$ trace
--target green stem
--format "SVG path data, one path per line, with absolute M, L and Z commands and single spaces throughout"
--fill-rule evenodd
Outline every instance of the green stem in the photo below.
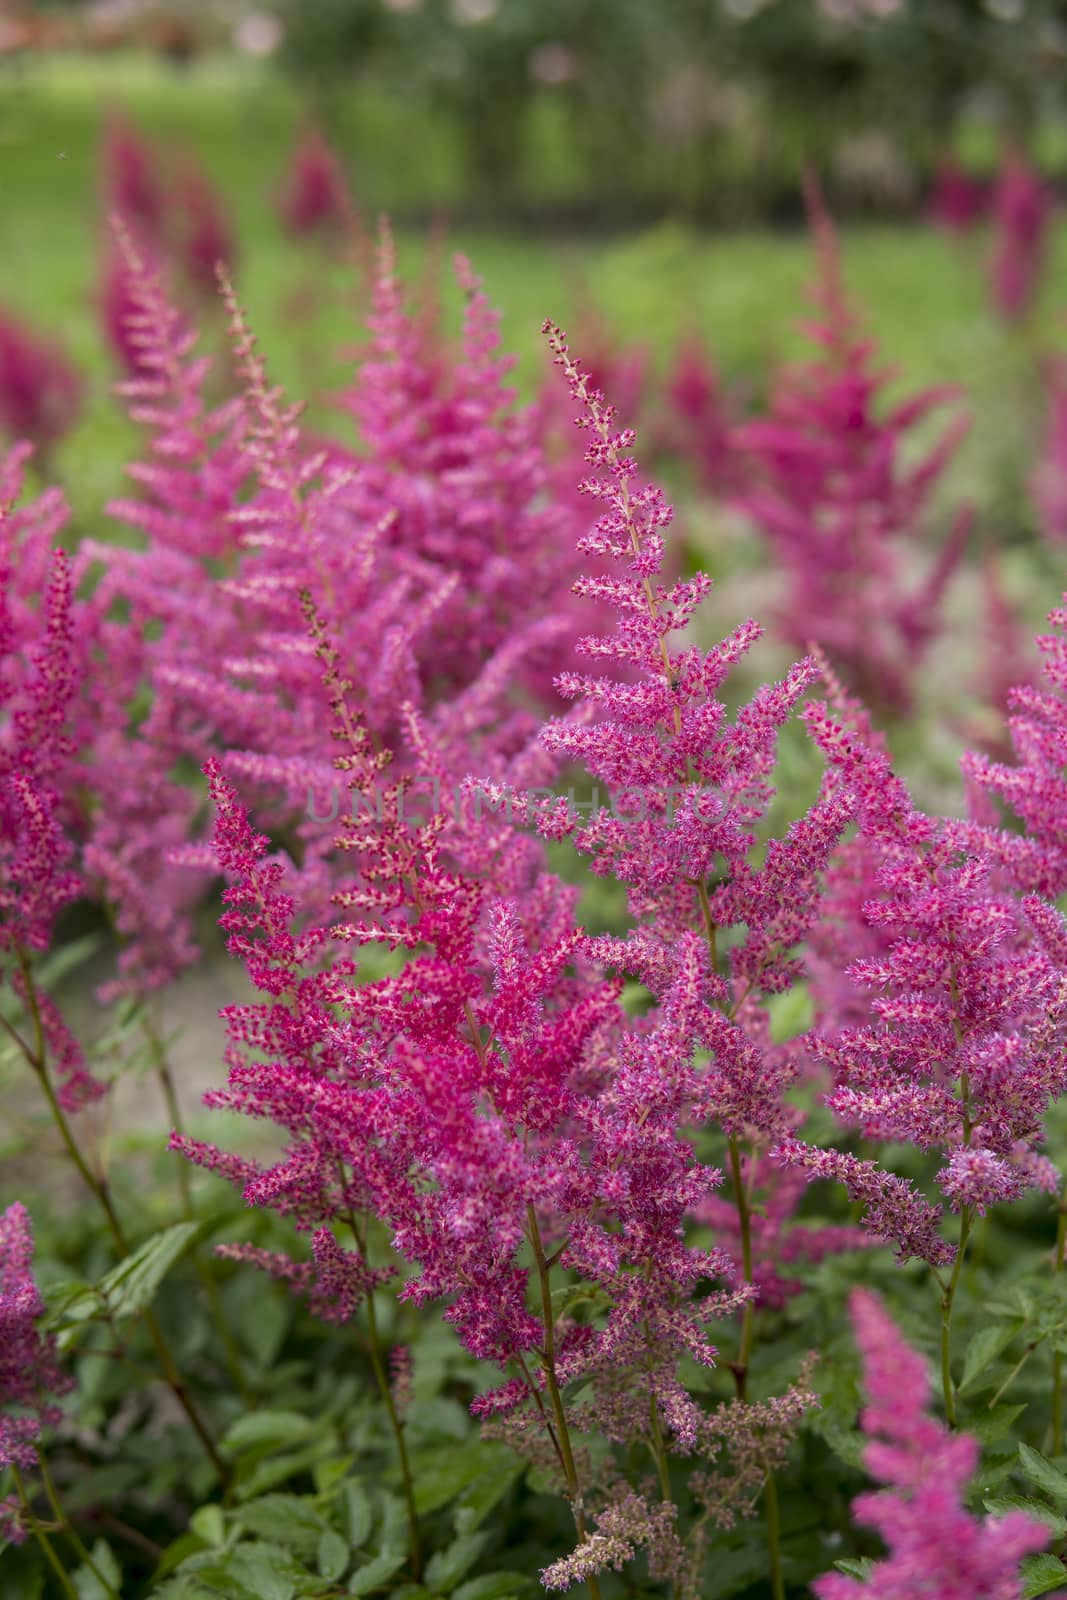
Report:
M 778 1494 L 773 1474 L 768 1473 L 764 1488 L 764 1506 L 766 1518 L 770 1567 L 770 1577 L 773 1600 L 785 1600 L 785 1591 L 781 1565 L 781 1532 Z
M 1057 1348 L 1053 1354 L 1052 1425 L 1052 1454 L 1057 1457 L 1063 1452 L 1063 1422 L 1064 1410 L 1062 1356 Z M 1067 1186 L 1059 1201 L 1055 1252 L 1053 1269 L 1055 1275 L 1061 1274 L 1064 1268 L 1065 1250 L 1067 1246 Z
M 732 1186 L 738 1213 L 741 1242 L 744 1284 L 751 1286 L 753 1281 L 753 1260 L 751 1230 L 751 1212 L 742 1177 L 740 1148 L 737 1136 L 730 1134 L 728 1143 Z M 747 1393 L 747 1376 L 754 1339 L 754 1304 L 751 1298 L 744 1303 L 741 1342 L 738 1357 L 733 1369 L 739 1399 L 745 1400 Z
M 193 1265 L 205 1296 L 216 1329 L 219 1335 L 230 1374 L 246 1406 L 253 1405 L 254 1397 L 245 1374 L 239 1349 L 230 1329 L 222 1304 L 217 1281 L 204 1261 L 200 1251 L 195 1249 L 192 1257 Z M 184 1132 L 174 1077 L 154 1021 L 147 1014 L 142 1017 L 142 1025 L 150 1050 L 172 1129 L 180 1133 Z M 183 1220 L 190 1222 L 196 1221 L 192 1193 L 188 1160 L 178 1156 L 178 1186 Z
M 417 1582 L 421 1580 L 422 1563 L 417 1512 L 415 1502 L 413 1477 L 406 1445 L 404 1423 L 397 1409 L 385 1364 L 376 1312 L 374 1289 L 367 1288 L 366 1309 L 368 1328 L 368 1346 L 372 1367 L 394 1436 L 401 1475 L 409 1532 L 409 1555 L 413 1578 Z M 368 1266 L 367 1237 L 354 1212 L 348 1211 L 347 1220 L 363 1263 Z
M 59 1102 L 48 1068 L 45 1035 L 30 964 L 24 953 L 19 949 L 17 954 L 34 1032 L 34 1046 L 27 1054 L 27 1059 L 38 1078 L 60 1136 L 75 1168 L 100 1206 L 116 1249 L 122 1257 L 130 1254 L 130 1245 L 114 1206 L 106 1179 L 93 1172 L 78 1145 L 66 1115 Z M 233 1474 L 219 1454 L 213 1439 L 178 1370 L 154 1315 L 147 1308 L 141 1314 L 166 1380 L 192 1426 L 221 1482 L 227 1486 Z
M 987 1409 L 992 1409 L 997 1403 L 1038 1347 L 1037 1344 L 1032 1343 L 1027 1346 L 1022 1355 L 995 1393 L 989 1402 Z
M 35 1539 L 53 1570 L 65 1594 L 72 1600 L 79 1600 L 78 1594 L 67 1571 L 34 1513 L 19 1470 L 17 1466 L 12 1465 L 11 1469 L 17 1493 L 33 1535 Z
M 965 1206 L 961 1212 L 960 1235 L 950 1279 L 942 1294 L 941 1307 L 941 1364 L 942 1384 L 946 1416 L 950 1426 L 956 1427 L 955 1393 L 951 1373 L 951 1328 L 954 1301 L 973 1219 L 971 1209 Z
M 122 1600 L 120 1596 L 97 1565 L 93 1557 L 81 1539 L 69 1518 L 62 1509 L 44 1452 L 38 1451 L 38 1465 L 47 1500 L 57 1521 L 83 1563 L 87 1566 L 111 1600 Z
M 537 1267 L 541 1294 L 544 1341 L 542 1360 L 568 1492 L 579 1538 L 584 1542 L 588 1537 L 579 1479 L 574 1459 L 565 1410 L 555 1371 L 555 1324 L 549 1269 L 533 1204 L 527 1202 L 527 1215 L 529 1236 Z M 598 1579 L 592 1573 L 586 1580 L 592 1600 L 601 1600 Z

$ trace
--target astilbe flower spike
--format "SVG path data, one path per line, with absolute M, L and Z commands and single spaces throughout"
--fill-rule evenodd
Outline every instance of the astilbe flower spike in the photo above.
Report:
M 976 224 L 980 222 L 988 209 L 987 186 L 951 157 L 946 157 L 938 163 L 928 204 L 928 214 L 935 225 L 954 235 L 964 236 L 972 232 Z
M 76 423 L 83 397 L 83 378 L 57 342 L 43 338 L 10 309 L 0 307 L 0 429 L 11 443 L 27 439 L 37 448 L 45 473 L 50 452 Z
M 33 1467 L 37 1457 L 37 1444 L 45 1427 L 58 1423 L 62 1413 L 56 1402 L 74 1386 L 72 1380 L 59 1368 L 54 1339 L 37 1326 L 46 1309 L 32 1275 L 33 1242 L 29 1215 L 22 1203 L 14 1202 L 0 1216 L 0 1467 Z
M 1014 761 L 1000 760 L 976 751 L 964 756 L 963 773 L 982 801 L 981 816 L 968 833 L 991 857 L 999 868 L 1019 889 L 1058 898 L 1067 888 L 1067 690 L 1067 595 L 1048 617 L 1054 631 L 1039 636 L 1036 643 L 1043 660 L 1044 686 L 1024 682 L 1009 692 L 1007 727 Z M 1022 824 L 1022 833 L 990 825 L 987 802 L 1000 801 Z
M 337 232 L 349 223 L 354 213 L 347 185 L 338 159 L 319 130 L 310 129 L 302 137 L 294 152 L 284 191 L 279 200 L 279 212 L 286 229 L 295 236 Z
M 1036 508 L 1040 530 L 1054 547 L 1067 542 L 1067 360 L 1057 356 L 1049 361 L 1045 370 L 1045 427 L 1040 456 L 1030 476 L 1029 484 L 1031 497 Z
M 965 1493 L 979 1463 L 979 1442 L 970 1434 L 952 1432 L 929 1414 L 930 1386 L 924 1362 L 906 1343 L 875 1294 L 856 1288 L 849 1304 L 862 1361 L 867 1402 L 860 1421 L 870 1440 L 864 1451 L 864 1466 L 885 1487 L 859 1495 L 853 1502 L 855 1520 L 877 1531 L 888 1550 L 862 1579 L 835 1572 L 820 1578 L 811 1587 L 820 1600 L 913 1600 L 920 1594 L 934 1600 L 1018 1600 L 1024 1591 L 1018 1565 L 1023 1557 L 1048 1545 L 1049 1527 L 1018 1509 L 999 1517 L 977 1517 L 966 1507 Z
M 954 1209 L 964 1213 L 963 1248 L 968 1220 L 994 1201 L 1015 1197 L 1044 1170 L 1023 1158 L 1040 1144 L 1048 1102 L 1063 1092 L 1067 983 L 1053 938 L 1036 936 L 1029 908 L 996 880 L 993 862 L 965 826 L 936 822 L 918 811 L 876 740 L 850 722 L 848 709 L 811 705 L 805 713 L 810 732 L 857 798 L 859 840 L 847 847 L 867 874 L 867 897 L 858 901 L 846 877 L 844 899 L 826 904 L 828 923 L 843 915 L 839 932 L 847 943 L 850 917 L 873 930 L 874 943 L 847 968 L 852 983 L 869 994 L 869 1020 L 838 1026 L 831 1015 L 811 1042 L 834 1079 L 827 1103 L 843 1121 L 875 1141 L 903 1140 L 945 1156 L 937 1181 Z M 869 1205 L 868 1224 L 895 1240 L 902 1255 L 917 1254 L 934 1264 L 950 1257 L 933 1228 L 937 1214 L 899 1179 L 888 1182 L 875 1163 L 831 1150 L 806 1150 L 791 1141 L 780 1148 L 784 1158 L 801 1161 L 813 1175 L 836 1176 Z M 1052 907 L 1042 915 L 1060 922 Z
M 1017 321 L 1030 309 L 1037 295 L 1044 270 L 1052 212 L 1052 195 L 1045 182 L 1018 151 L 1010 151 L 1002 162 L 992 197 L 992 213 L 995 231 L 993 256 L 990 267 L 990 288 L 994 307 L 1006 322 Z
M 862 330 L 843 286 L 837 236 L 816 192 L 810 196 L 819 275 L 813 294 L 818 318 L 806 330 L 819 350 L 813 362 L 784 368 L 776 381 L 767 416 L 743 424 L 733 434 L 733 446 L 748 463 L 750 477 L 736 504 L 766 534 L 789 586 L 777 619 L 780 630 L 795 647 L 818 643 L 851 689 L 869 706 L 900 716 L 914 700 L 919 666 L 938 628 L 942 597 L 961 555 L 969 528 L 969 511 L 959 512 L 942 546 L 916 581 L 908 547 L 926 534 L 928 502 L 968 427 L 967 419 L 958 413 L 918 460 L 904 459 L 913 431 L 957 395 L 950 387 L 933 387 L 891 405 L 884 396 L 893 373 L 878 366 L 874 342 Z

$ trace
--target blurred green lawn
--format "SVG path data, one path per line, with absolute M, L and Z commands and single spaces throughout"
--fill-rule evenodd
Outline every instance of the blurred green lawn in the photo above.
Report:
M 6 66 L 0 81 L 0 300 L 61 335 L 94 381 L 88 416 L 59 458 L 75 501 L 89 514 L 117 485 L 126 427 L 107 396 L 114 370 L 99 337 L 94 310 L 101 232 L 98 148 L 103 111 L 119 104 L 148 135 L 195 151 L 227 198 L 241 245 L 237 282 L 276 377 L 296 396 L 337 386 L 344 374 L 329 354 L 359 338 L 359 309 L 341 268 L 283 236 L 272 207 L 303 111 L 291 86 L 268 69 L 219 58 L 179 70 L 137 56 Z M 505 344 L 521 356 L 520 377 L 528 385 L 541 357 L 539 328 L 546 314 L 563 321 L 581 349 L 581 322 L 573 320 L 579 280 L 592 293 L 613 333 L 648 344 L 661 361 L 681 329 L 697 327 L 707 336 L 725 373 L 758 388 L 775 356 L 795 349 L 811 255 L 803 233 L 697 234 L 681 221 L 666 220 L 652 230 L 616 237 L 521 234 L 455 227 L 449 242 L 469 254 L 503 315 Z M 1064 342 L 1059 308 L 1067 305 L 1067 235 L 1059 230 L 1045 300 L 1027 329 L 1004 331 L 987 311 L 982 240 L 959 247 L 924 226 L 878 226 L 845 230 L 848 281 L 906 384 L 953 381 L 967 390 L 976 420 L 960 469 L 987 506 L 1017 501 L 1023 440 L 1032 433 L 1040 407 L 1034 352 Z M 429 195 L 445 215 L 458 181 L 456 144 L 423 106 L 391 104 L 372 88 L 361 88 L 343 108 L 346 150 L 356 194 L 368 214 L 385 205 L 405 218 Z M 531 189 L 565 179 L 566 150 L 546 125 L 529 155 Z M 400 228 L 402 260 L 416 263 L 426 229 Z M 294 325 L 292 298 L 301 288 L 312 309 Z

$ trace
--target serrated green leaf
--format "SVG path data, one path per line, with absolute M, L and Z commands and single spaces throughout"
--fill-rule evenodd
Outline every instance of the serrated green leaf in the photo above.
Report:
M 317 1555 L 317 1568 L 322 1577 L 332 1582 L 339 1580 L 347 1570 L 350 1560 L 350 1548 L 345 1539 L 332 1529 L 328 1529 L 320 1538 Z
M 487 1544 L 489 1535 L 482 1533 L 468 1533 L 459 1537 L 446 1549 L 436 1552 L 427 1564 L 425 1577 L 429 1587 L 440 1594 L 448 1594 L 460 1581 L 474 1564 Z
M 205 1542 L 195 1533 L 190 1531 L 181 1535 L 167 1547 L 161 1557 L 153 1579 L 158 1582 L 167 1576 L 193 1555 L 204 1552 Z
M 256 1596 L 256 1600 L 292 1600 L 302 1586 L 303 1569 L 287 1570 L 284 1549 L 247 1544 L 237 1546 L 230 1554 L 226 1564 L 229 1574 Z
M 836 1561 L 834 1565 L 836 1569 L 863 1582 L 867 1582 L 873 1574 L 876 1564 L 873 1558 L 866 1557 L 862 1558 L 847 1558 Z
M 1031 1600 L 1067 1583 L 1067 1568 L 1059 1558 L 1050 1554 L 1045 1553 L 1024 1557 L 1021 1566 L 1022 1582 L 1022 1600 Z
M 100 1281 L 99 1288 L 115 1318 L 139 1314 L 150 1305 L 164 1279 L 190 1246 L 203 1225 L 195 1222 L 182 1222 L 156 1233 L 139 1246 Z
M 1022 1467 L 1027 1477 L 1059 1504 L 1067 1504 L 1067 1476 L 1043 1455 L 1021 1441 L 1018 1448 Z
M 346 1484 L 344 1490 L 345 1520 L 351 1547 L 358 1549 L 366 1544 L 370 1534 L 373 1521 L 373 1508 L 369 1495 L 361 1483 L 353 1481 Z
M 1021 1329 L 1021 1324 L 1017 1322 L 992 1324 L 979 1329 L 969 1342 L 964 1355 L 962 1375 L 958 1392 L 963 1393 L 979 1378 L 1015 1338 Z
M 484 1444 L 473 1442 L 471 1444 L 421 1457 L 416 1461 L 414 1471 L 416 1508 L 421 1515 L 437 1510 L 455 1498 L 487 1470 L 487 1450 Z M 501 1453 L 510 1456 L 510 1451 Z
M 236 1522 L 248 1532 L 301 1554 L 311 1556 L 317 1553 L 320 1539 L 330 1528 L 310 1501 L 294 1495 L 270 1494 L 244 1504 L 236 1511 Z
M 250 1457 L 238 1468 L 237 1497 L 243 1502 L 250 1502 L 291 1479 L 311 1471 L 320 1460 L 332 1453 L 336 1443 L 327 1432 L 300 1450 L 259 1460 Z
M 109 1545 L 104 1540 L 97 1540 L 90 1551 L 96 1571 L 84 1564 L 72 1573 L 72 1579 L 80 1600 L 111 1600 L 108 1584 L 112 1593 L 121 1593 L 122 1583 L 121 1569 L 115 1556 Z
M 457 1534 L 469 1534 L 476 1530 L 506 1494 L 524 1470 L 524 1463 L 512 1457 L 510 1461 L 495 1463 L 491 1470 L 470 1484 L 459 1496 L 454 1513 L 453 1522 Z
M 488 1574 L 469 1580 L 454 1591 L 454 1600 L 505 1600 L 508 1596 L 521 1594 L 531 1587 L 531 1579 L 522 1573 L 504 1571 L 493 1574 Z
M 255 1411 L 240 1417 L 227 1431 L 220 1442 L 223 1450 L 236 1456 L 253 1449 L 268 1448 L 279 1448 L 304 1441 L 314 1430 L 314 1424 L 306 1417 L 296 1412 L 282 1411 Z
M 1067 1535 L 1067 1519 L 1055 1512 L 1044 1502 L 1018 1495 L 988 1496 L 984 1500 L 985 1509 L 993 1516 L 1002 1517 L 1013 1511 L 1023 1511 L 1033 1518 L 1045 1522 L 1053 1536 L 1061 1538 Z
M 403 1564 L 406 1558 L 405 1552 L 384 1552 L 358 1569 L 350 1578 L 347 1588 L 347 1593 L 358 1596 L 367 1594 L 388 1580 Z
M 966 1430 L 985 1445 L 992 1445 L 1010 1433 L 1016 1421 L 1026 1408 L 1018 1404 L 1003 1404 L 990 1409 L 983 1410 L 966 1420 Z
M 221 1546 L 225 1541 L 225 1522 L 222 1508 L 216 1504 L 209 1504 L 198 1508 L 191 1516 L 189 1522 L 190 1531 L 205 1545 L 212 1547 Z

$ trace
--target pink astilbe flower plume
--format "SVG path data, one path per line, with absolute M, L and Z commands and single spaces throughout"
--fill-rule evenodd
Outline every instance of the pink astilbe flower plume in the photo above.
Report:
M 284 190 L 279 200 L 279 212 L 286 229 L 295 236 L 340 232 L 354 216 L 354 208 L 339 160 L 321 133 L 310 128 L 302 137 L 293 154 Z
M 1067 541 L 1067 359 L 1058 355 L 1047 362 L 1044 374 L 1045 398 L 1045 425 L 1040 455 L 1030 475 L 1029 484 L 1031 498 L 1036 508 L 1040 530 L 1052 546 L 1058 547 Z
M 868 1020 L 821 1028 L 811 1043 L 834 1079 L 827 1102 L 842 1121 L 873 1141 L 906 1141 L 944 1156 L 937 1181 L 953 1209 L 974 1216 L 996 1201 L 1014 1198 L 1039 1175 L 1026 1153 L 1041 1143 L 1046 1108 L 1064 1089 L 1067 1000 L 1061 920 L 1051 906 L 1040 907 L 1050 932 L 1035 938 L 1033 914 L 999 879 L 973 828 L 930 819 L 916 809 L 883 750 L 841 713 L 814 704 L 805 711 L 809 729 L 839 776 L 856 795 L 862 865 L 869 874 L 867 899 L 860 901 L 850 892 L 827 912 L 855 918 L 875 932 L 874 946 L 851 962 L 846 974 L 868 997 Z M 788 1141 L 779 1148 L 783 1159 L 800 1161 L 813 1176 L 838 1177 L 868 1209 L 867 1222 L 876 1232 L 895 1241 L 902 1256 L 917 1254 L 934 1264 L 948 1258 L 919 1195 L 869 1161 Z M 847 944 L 847 919 L 840 930 Z
M 0 1470 L 9 1466 L 32 1467 L 37 1459 L 37 1444 L 45 1427 L 58 1423 L 61 1412 L 55 1401 L 70 1391 L 74 1383 L 58 1366 L 54 1338 L 42 1332 L 37 1325 L 44 1314 L 45 1307 L 32 1275 L 33 1243 L 29 1215 L 22 1203 L 14 1202 L 0 1216 Z
M 1023 824 L 1021 834 L 989 826 L 985 814 L 971 833 L 1015 885 L 1024 890 L 1056 898 L 1067 890 L 1067 691 L 1067 596 L 1048 616 L 1054 631 L 1039 636 L 1036 643 L 1043 660 L 1044 686 L 1023 682 L 1009 692 L 1007 727 L 1014 761 L 1001 760 L 973 751 L 964 756 L 962 771 L 983 802 L 999 801 Z
M 854 1330 L 862 1358 L 867 1402 L 860 1421 L 870 1440 L 864 1451 L 864 1466 L 885 1487 L 859 1495 L 852 1503 L 856 1521 L 877 1531 L 888 1549 L 863 1580 L 835 1572 L 817 1579 L 812 1588 L 819 1600 L 914 1600 L 919 1594 L 934 1600 L 1019 1600 L 1024 1590 L 1018 1566 L 1024 1556 L 1044 1549 L 1049 1539 L 1048 1526 L 1018 1509 L 999 1517 L 978 1518 L 966 1507 L 965 1494 L 979 1463 L 979 1442 L 970 1434 L 953 1432 L 929 1414 L 930 1386 L 924 1362 L 906 1343 L 874 1293 L 856 1288 L 850 1302 Z
M 11 310 L 0 307 L 0 429 L 10 442 L 30 440 L 46 463 L 48 455 L 61 438 L 74 426 L 81 408 L 84 385 L 80 374 L 57 342 L 42 337 Z
M 1019 151 L 1010 151 L 1002 162 L 992 197 L 992 214 L 994 226 L 994 247 L 990 270 L 990 290 L 994 308 L 1006 322 L 1017 321 L 1030 309 L 1038 293 L 1044 271 L 1053 206 L 1051 191 L 1039 173 L 1034 170 Z
M 928 213 L 932 222 L 950 234 L 962 236 L 968 235 L 983 218 L 988 208 L 989 200 L 986 183 L 971 174 L 953 158 L 947 156 L 938 163 L 928 204 Z
M 812 362 L 784 368 L 775 383 L 767 416 L 742 425 L 733 435 L 734 448 L 746 458 L 752 479 L 737 503 L 768 538 L 788 582 L 787 598 L 777 620 L 782 633 L 796 647 L 819 643 L 836 669 L 867 704 L 899 716 L 911 707 L 921 660 L 937 630 L 942 596 L 962 553 L 969 527 L 969 512 L 959 513 L 938 552 L 926 558 L 918 579 L 908 547 L 925 535 L 928 502 L 969 425 L 964 415 L 955 416 L 918 460 L 911 460 L 908 445 L 914 430 L 957 395 L 950 387 L 931 388 L 891 405 L 884 395 L 893 374 L 877 364 L 876 346 L 860 325 L 844 289 L 836 234 L 815 190 L 809 195 L 819 268 L 813 296 L 818 318 L 805 329 L 819 352 Z

